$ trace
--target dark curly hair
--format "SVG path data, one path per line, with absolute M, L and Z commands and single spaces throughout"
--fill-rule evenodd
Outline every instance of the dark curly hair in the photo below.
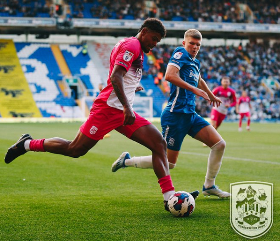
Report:
M 152 31 L 154 31 L 161 34 L 161 36 L 163 39 L 166 35 L 166 30 L 162 23 L 159 19 L 153 18 L 147 18 L 142 25 L 138 31 L 138 33 L 144 28 L 146 27 L 147 28 Z

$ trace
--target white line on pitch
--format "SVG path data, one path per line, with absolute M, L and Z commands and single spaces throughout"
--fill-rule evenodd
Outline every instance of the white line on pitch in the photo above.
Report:
M 274 162 L 263 160 L 257 160 L 245 158 L 232 157 L 228 156 L 224 156 L 223 159 L 229 159 L 242 161 L 251 162 L 262 163 L 269 164 L 280 165 L 280 163 L 276 162 Z M 209 155 L 210 154 L 205 154 L 189 152 L 181 152 L 179 153 L 191 155 L 202 156 L 208 157 Z

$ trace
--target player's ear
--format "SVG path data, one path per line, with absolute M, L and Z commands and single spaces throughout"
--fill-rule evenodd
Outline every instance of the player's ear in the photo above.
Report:
M 148 31 L 148 28 L 146 27 L 144 27 L 141 32 L 143 34 L 141 35 L 145 35 Z
M 185 41 L 183 39 L 182 44 L 184 47 L 185 45 Z

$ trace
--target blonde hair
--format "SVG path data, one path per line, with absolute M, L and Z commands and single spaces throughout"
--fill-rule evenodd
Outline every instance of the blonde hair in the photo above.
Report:
M 184 35 L 184 39 L 186 39 L 188 37 L 193 37 L 193 38 L 202 40 L 202 34 L 196 29 L 190 29 L 186 31 Z

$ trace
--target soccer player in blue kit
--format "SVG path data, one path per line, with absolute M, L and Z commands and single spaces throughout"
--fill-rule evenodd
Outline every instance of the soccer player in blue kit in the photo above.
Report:
M 216 129 L 195 112 L 195 99 L 196 95 L 205 98 L 212 106 L 220 106 L 221 100 L 212 93 L 205 81 L 201 78 L 200 71 L 200 62 L 196 58 L 197 53 L 199 52 L 202 40 L 202 35 L 197 29 L 189 29 L 184 35 L 183 46 L 175 49 L 169 61 L 164 79 L 171 83 L 170 97 L 168 103 L 161 116 L 162 133 L 167 143 L 167 155 L 170 169 L 174 168 L 178 158 L 182 143 L 186 135 L 189 135 L 195 139 L 200 141 L 210 147 L 210 151 L 205 179 L 202 189 L 203 195 L 208 196 L 213 195 L 222 198 L 229 197 L 230 193 L 221 190 L 215 184 L 215 180 L 221 166 L 226 143 Z M 112 171 L 115 172 L 119 169 L 125 167 L 152 168 L 152 160 L 151 156 L 131 157 L 128 152 L 123 152 L 119 158 L 112 164 Z

